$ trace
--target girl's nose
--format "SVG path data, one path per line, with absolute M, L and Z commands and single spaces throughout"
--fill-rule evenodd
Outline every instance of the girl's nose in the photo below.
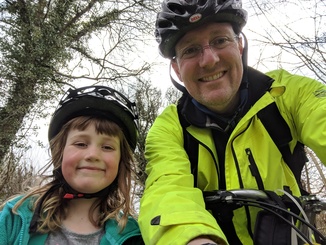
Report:
M 89 146 L 86 153 L 85 158 L 87 160 L 98 160 L 99 158 L 100 152 L 98 148 L 93 146 Z

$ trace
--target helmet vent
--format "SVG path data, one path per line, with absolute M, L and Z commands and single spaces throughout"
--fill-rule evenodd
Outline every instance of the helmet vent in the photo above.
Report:
M 159 28 L 168 28 L 172 26 L 172 23 L 170 21 L 164 20 L 162 20 L 157 23 Z
M 202 6 L 206 5 L 207 1 L 208 0 L 198 0 L 197 4 L 198 6 Z
M 173 3 L 169 3 L 167 6 L 167 8 L 171 11 L 176 14 L 181 15 L 185 14 L 185 11 L 183 7 L 178 4 Z
M 175 56 L 175 45 L 185 33 L 210 22 L 226 22 L 231 24 L 234 28 L 240 32 L 246 23 L 247 19 L 247 11 L 242 8 L 242 0 L 163 0 L 162 5 L 162 11 L 157 14 L 155 36 L 158 43 L 160 52 L 163 57 L 171 59 Z

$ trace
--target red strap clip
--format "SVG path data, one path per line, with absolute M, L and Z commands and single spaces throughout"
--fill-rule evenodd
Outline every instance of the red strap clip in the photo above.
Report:
M 80 198 L 84 196 L 84 194 L 76 194 L 66 193 L 63 198 L 65 199 L 69 199 Z

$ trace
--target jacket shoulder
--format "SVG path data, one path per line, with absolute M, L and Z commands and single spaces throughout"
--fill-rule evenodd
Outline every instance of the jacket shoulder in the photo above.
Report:
M 283 69 L 277 69 L 279 70 L 275 70 L 267 72 L 266 75 L 267 75 L 274 79 L 275 81 L 274 83 L 281 85 L 292 85 L 296 86 L 299 84 L 304 84 L 314 82 L 316 82 L 321 83 L 316 80 L 312 78 L 303 76 L 301 75 L 293 74 Z
M 23 196 L 17 196 L 7 201 L 0 213 L 0 239 L 2 242 L 6 241 L 10 244 L 16 244 L 17 241 L 22 240 L 26 245 L 29 238 L 28 229 L 29 223 L 34 212 L 31 209 L 31 199 L 29 198 L 25 200 L 18 208 L 16 214 L 12 212 L 13 207 L 20 201 Z
M 175 104 L 171 104 L 164 109 L 161 114 L 157 116 L 152 126 L 149 131 L 148 135 L 152 135 L 153 132 L 157 133 L 162 132 L 173 130 L 181 131 L 181 127 L 177 110 L 177 106 Z

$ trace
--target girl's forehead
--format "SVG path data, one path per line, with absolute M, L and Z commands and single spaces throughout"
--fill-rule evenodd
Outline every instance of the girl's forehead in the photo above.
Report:
M 86 136 L 93 136 L 111 138 L 118 138 L 119 134 L 117 132 L 113 132 L 110 130 L 104 130 L 100 128 L 97 128 L 96 125 L 91 124 L 84 128 L 71 128 L 68 132 L 68 137 L 75 136 L 81 136 L 79 137 Z
M 77 121 L 75 122 L 71 125 L 71 129 L 76 129 L 82 131 L 86 130 L 89 128 L 93 129 L 98 132 L 103 134 L 114 135 L 118 135 L 120 130 L 121 130 L 119 126 L 114 122 L 107 120 L 98 120 L 95 119 L 91 120 L 87 120 L 79 122 Z

